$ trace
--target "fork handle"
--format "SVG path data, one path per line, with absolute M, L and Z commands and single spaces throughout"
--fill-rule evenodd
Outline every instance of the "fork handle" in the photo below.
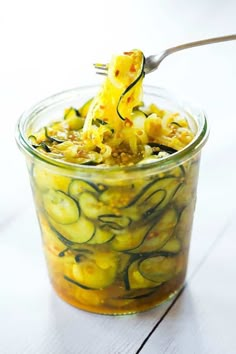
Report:
M 165 55 L 163 56 L 166 56 L 175 52 L 189 48 L 210 44 L 227 41 L 236 40 L 236 34 L 232 34 L 234 35 L 229 35 L 212 38 L 201 40 L 183 44 L 181 45 L 170 48 L 165 51 Z

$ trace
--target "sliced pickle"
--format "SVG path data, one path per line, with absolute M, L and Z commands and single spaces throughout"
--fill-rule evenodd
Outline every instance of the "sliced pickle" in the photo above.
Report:
M 134 253 L 143 253 L 154 252 L 161 249 L 173 235 L 173 232 L 178 220 L 178 216 L 175 208 L 170 208 L 162 214 L 158 221 L 147 231 L 144 238 L 142 243 L 136 248 L 131 251 Z
M 128 271 L 128 276 L 125 280 L 126 287 L 128 290 L 131 289 L 135 289 L 152 288 L 157 286 L 161 283 L 160 282 L 156 282 L 148 279 L 142 275 L 139 269 L 139 266 L 140 260 L 136 260 L 129 266 Z
M 33 168 L 32 175 L 33 173 L 33 178 L 36 185 L 40 190 L 44 192 L 49 190 L 50 189 L 59 190 L 63 192 L 67 193 L 69 184 L 70 184 L 70 178 L 62 175 L 59 175 L 55 174 L 43 167 L 38 164 L 35 164 Z
M 69 192 L 70 196 L 77 200 L 79 200 L 79 197 L 82 192 L 89 192 L 96 193 L 97 191 L 97 187 L 95 184 L 87 182 L 87 181 L 79 179 L 75 179 L 77 180 L 72 180 L 72 181 L 69 186 Z
M 148 224 L 137 228 L 131 228 L 126 230 L 122 233 L 119 234 L 113 239 L 111 244 L 113 249 L 117 251 L 129 251 L 137 248 L 143 241 L 148 230 Z
M 174 254 L 179 252 L 181 249 L 181 243 L 179 239 L 175 238 L 171 238 L 160 250 L 161 252 L 174 253 Z
M 97 227 L 94 235 L 91 240 L 88 241 L 89 244 L 103 244 L 112 240 L 115 235 L 113 231 L 105 227 Z
M 112 229 L 117 230 L 121 230 L 127 227 L 131 224 L 131 219 L 125 216 L 116 215 L 110 214 L 106 214 L 104 215 L 100 215 L 98 218 L 99 221 L 108 226 Z
M 64 244 L 69 245 L 84 243 L 90 240 L 94 236 L 95 232 L 95 227 L 93 223 L 83 217 L 80 217 L 78 221 L 75 223 L 70 224 L 66 225 L 60 224 L 56 222 L 51 218 L 49 218 L 49 222 L 53 230 L 57 232 L 58 237 Z
M 94 259 L 89 257 L 81 258 L 81 261 L 77 262 L 73 265 L 71 270 L 65 274 L 65 279 L 83 288 L 90 289 L 102 289 L 107 287 L 111 285 L 115 280 L 118 266 L 118 262 L 113 254 L 108 254 L 98 253 Z
M 89 192 L 84 192 L 80 194 L 78 201 L 82 211 L 86 216 L 87 217 L 91 219 L 98 220 L 99 216 L 109 214 L 107 215 L 114 214 L 112 213 L 114 209 L 110 207 L 99 201 L 98 202 L 97 196 L 96 194 Z
M 137 192 L 134 186 L 126 187 L 128 186 L 117 186 L 112 188 L 112 187 L 109 188 L 101 194 L 99 200 L 104 203 L 106 204 L 110 204 L 114 205 L 118 208 L 124 208 L 128 206 L 130 202 L 135 196 Z
M 128 206 L 132 208 L 135 204 L 136 206 L 139 217 L 146 217 L 151 215 L 155 216 L 159 212 L 164 209 L 171 200 L 175 195 L 178 189 L 182 184 L 181 179 L 169 176 L 164 178 L 158 179 L 153 181 L 144 187 L 142 191 L 136 196 Z M 127 207 L 127 215 L 129 209 Z
M 74 199 L 70 198 L 68 195 L 61 191 L 51 189 L 43 195 L 43 202 L 44 208 L 48 215 L 56 222 L 60 224 L 70 224 L 74 223 L 79 219 L 80 213 L 78 206 Z
M 177 269 L 177 261 L 176 257 L 171 257 L 155 256 L 157 257 L 152 257 L 144 259 L 143 261 L 139 262 L 138 267 L 139 270 L 142 276 L 150 281 L 160 283 L 165 282 L 169 280 L 175 276 Z

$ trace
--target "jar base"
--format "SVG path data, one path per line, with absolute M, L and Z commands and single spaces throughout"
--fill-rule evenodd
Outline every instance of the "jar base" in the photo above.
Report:
M 109 303 L 104 304 L 101 300 L 99 304 L 89 304 L 83 303 L 83 299 L 79 299 L 64 293 L 63 291 L 56 286 L 56 284 L 52 284 L 53 288 L 56 293 L 62 300 L 76 308 L 87 312 L 104 315 L 111 315 L 115 316 L 122 315 L 130 315 L 150 310 L 176 297 L 183 287 L 184 286 L 185 274 L 183 274 L 170 281 L 160 287 L 154 291 L 150 291 L 150 295 L 145 296 L 135 299 L 130 299 L 126 298 L 120 299 L 110 299 Z M 96 299 L 93 301 L 96 302 Z

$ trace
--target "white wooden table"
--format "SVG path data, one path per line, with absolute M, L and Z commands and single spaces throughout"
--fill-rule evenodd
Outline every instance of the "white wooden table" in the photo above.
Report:
M 166 60 L 157 72 L 146 78 L 147 83 L 166 87 L 183 97 L 189 98 L 204 108 L 209 118 L 211 126 L 211 136 L 203 152 L 194 227 L 186 286 L 177 298 L 155 309 L 137 315 L 113 317 L 91 314 L 76 309 L 66 304 L 55 295 L 49 283 L 41 247 L 39 229 L 37 224 L 24 160 L 16 148 L 14 140 L 14 127 L 19 114 L 33 103 L 55 92 L 68 88 L 94 82 L 95 78 L 89 65 L 96 60 L 107 60 L 113 52 L 139 47 L 148 55 L 162 49 L 182 42 L 224 34 L 236 33 L 236 1 L 190 1 L 145 1 L 93 2 L 89 0 L 84 4 L 73 1 L 62 2 L 50 1 L 31 2 L 27 0 L 0 2 L 0 26 L 1 48 L 0 71 L 0 101 L 1 123 L 0 156 L 0 316 L 0 354 L 101 354 L 132 353 L 153 354 L 165 353 L 186 354 L 219 353 L 236 354 L 235 326 L 236 305 L 236 139 L 236 41 L 197 49 L 176 55 Z

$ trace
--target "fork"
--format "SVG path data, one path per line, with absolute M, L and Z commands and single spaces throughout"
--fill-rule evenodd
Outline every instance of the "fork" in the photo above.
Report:
M 157 69 L 162 61 L 169 55 L 182 50 L 194 47 L 221 42 L 227 41 L 236 40 L 236 34 L 232 34 L 234 35 L 229 35 L 211 38 L 182 44 L 174 47 L 169 48 L 163 51 L 158 54 L 149 56 L 150 57 L 145 58 L 144 70 L 145 74 L 151 73 L 152 72 Z M 94 64 L 95 69 L 97 70 L 96 73 L 102 75 L 107 75 L 108 68 L 108 64 Z

